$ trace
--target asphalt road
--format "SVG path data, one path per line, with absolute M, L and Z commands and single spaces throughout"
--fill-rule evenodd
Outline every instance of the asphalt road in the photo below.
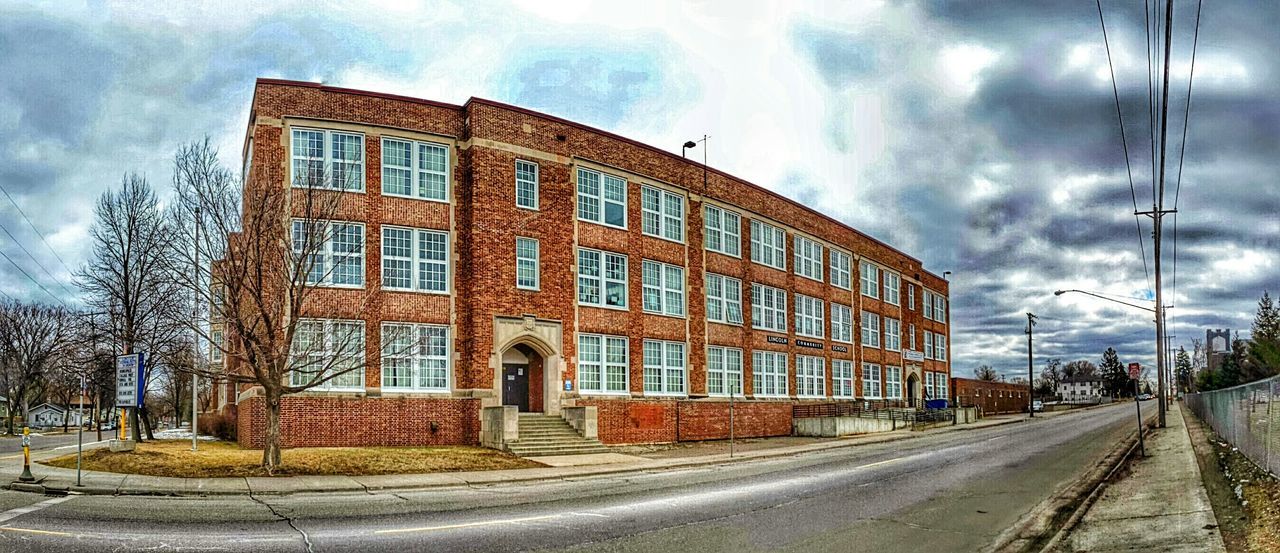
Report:
M 332 494 L 245 498 L 144 498 L 85 496 L 50 498 L 15 492 L 0 492 L 0 551 L 83 551 L 169 549 L 269 551 L 656 551 L 936 551 L 979 551 L 1053 491 L 1091 468 L 1135 426 L 1132 405 L 1123 404 L 1021 423 L 882 444 L 844 448 L 770 460 L 667 472 L 594 477 L 530 484 L 509 484 L 400 493 Z

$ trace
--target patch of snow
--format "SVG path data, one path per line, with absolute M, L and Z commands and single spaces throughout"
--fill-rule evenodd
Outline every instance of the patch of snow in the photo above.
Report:
M 156 439 L 163 440 L 191 440 L 192 434 L 189 430 L 181 429 L 167 429 L 153 433 Z M 196 439 L 200 441 L 217 441 L 217 438 L 213 436 L 201 435 Z

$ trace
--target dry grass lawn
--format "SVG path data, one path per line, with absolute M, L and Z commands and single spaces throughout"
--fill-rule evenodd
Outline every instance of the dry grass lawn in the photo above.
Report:
M 433 447 L 300 448 L 283 450 L 282 465 L 273 476 L 318 475 L 345 475 L 352 476 L 494 470 L 539 467 L 544 465 L 489 448 L 458 446 Z M 197 453 L 190 451 L 190 441 L 184 440 L 141 442 L 134 452 L 114 453 L 105 448 L 92 450 L 83 454 L 83 468 L 87 470 L 155 476 L 180 477 L 225 477 L 268 476 L 260 466 L 262 450 L 241 449 L 237 444 L 224 442 L 201 442 Z M 42 462 L 51 466 L 74 469 L 76 462 L 75 454 L 71 454 Z

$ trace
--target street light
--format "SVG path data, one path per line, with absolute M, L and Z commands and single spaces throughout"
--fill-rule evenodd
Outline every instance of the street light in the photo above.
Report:
M 1101 299 L 1117 303 L 1155 313 L 1156 309 L 1126 302 L 1112 298 L 1105 297 L 1098 294 L 1082 290 L 1074 289 L 1070 289 L 1068 290 L 1058 290 L 1054 292 L 1054 296 L 1060 296 L 1066 293 L 1075 292 L 1095 297 Z
M 696 142 L 692 141 L 686 141 L 682 146 L 682 158 L 686 157 L 686 150 L 697 146 Z

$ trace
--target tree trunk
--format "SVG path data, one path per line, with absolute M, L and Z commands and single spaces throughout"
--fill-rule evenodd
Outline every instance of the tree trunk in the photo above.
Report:
M 100 410 L 100 398 L 95 398 L 95 402 L 92 410 L 93 416 L 92 420 L 97 432 L 97 441 L 102 442 L 102 416 Z
M 146 436 L 148 440 L 155 440 L 151 418 L 148 410 L 145 405 L 139 409 L 143 427 L 146 432 Z
M 65 435 L 68 431 L 69 421 L 71 413 L 69 404 L 67 405 L 67 409 L 64 413 L 63 426 L 63 431 Z
M 138 412 L 139 408 L 133 407 L 128 409 L 128 414 L 129 422 L 135 443 L 142 443 L 142 435 L 139 421 L 140 417 Z
M 281 400 L 279 392 L 267 391 L 266 400 L 266 426 L 264 436 L 264 446 L 262 464 L 269 474 L 281 466 L 280 423 L 280 404 Z

